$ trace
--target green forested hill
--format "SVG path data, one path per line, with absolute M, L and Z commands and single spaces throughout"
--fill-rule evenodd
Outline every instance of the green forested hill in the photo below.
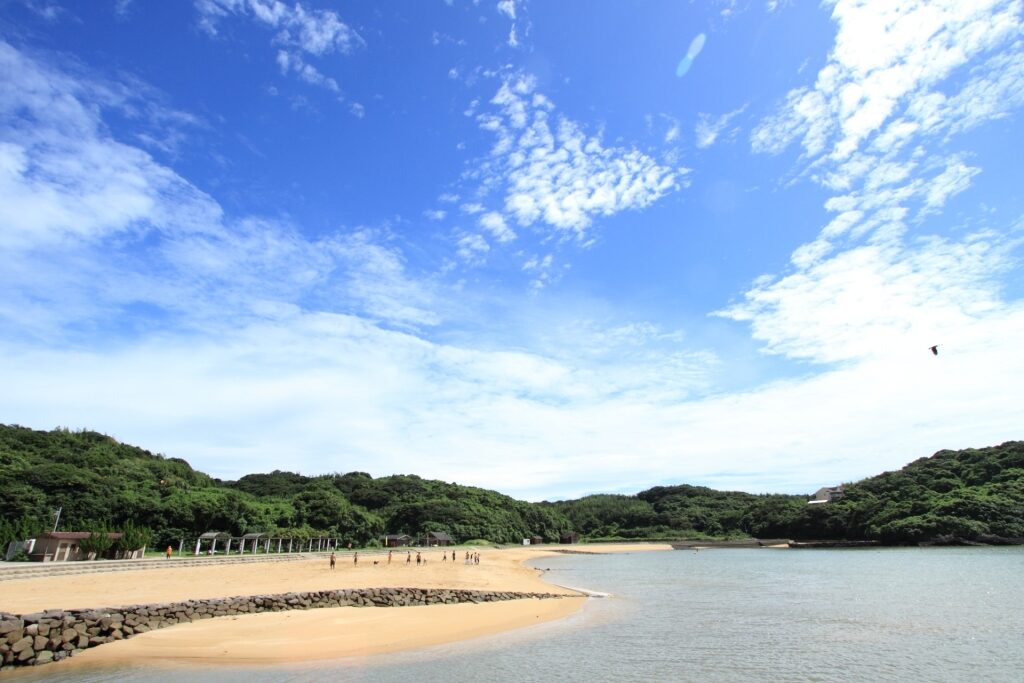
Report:
M 0 424 L 0 542 L 46 529 L 57 506 L 63 506 L 60 529 L 120 528 L 128 522 L 155 530 L 158 543 L 213 530 L 225 530 L 237 535 L 253 531 L 270 532 L 292 537 L 336 536 L 360 545 L 372 542 L 385 532 L 414 534 L 443 530 L 461 539 L 483 538 L 498 542 L 514 542 L 535 534 L 553 540 L 570 527 L 567 520 L 553 511 L 491 491 L 402 475 L 374 479 L 362 472 L 312 477 L 286 472 L 247 475 L 236 482 L 221 482 L 191 468 L 186 461 L 159 456 L 95 432 L 59 430 L 45 432 Z
M 835 503 L 807 510 L 785 522 L 791 534 L 808 538 L 841 537 L 856 539 L 874 539 L 894 543 L 932 541 L 965 540 L 989 542 L 1024 538 L 1024 442 L 1016 441 L 989 448 L 941 451 L 930 457 L 917 460 L 898 471 L 886 473 L 846 486 L 846 498 Z
M 62 506 L 61 530 L 119 529 L 129 522 L 155 530 L 158 544 L 214 529 L 239 534 L 257 531 L 301 538 L 319 535 L 337 536 L 358 545 L 371 543 L 382 534 L 446 531 L 461 540 L 478 538 L 510 543 L 535 534 L 554 541 L 562 532 L 575 531 L 588 538 L 654 539 L 752 536 L 806 539 L 874 539 L 896 543 L 957 540 L 992 542 L 1024 536 L 1024 442 L 1010 442 L 990 448 L 944 451 L 895 471 L 846 485 L 846 498 L 828 505 L 808 507 L 806 496 L 748 494 L 684 485 L 652 488 L 634 495 L 597 495 L 554 503 L 526 503 L 493 491 L 404 475 L 375 478 L 361 472 L 310 477 L 283 471 L 247 475 L 234 482 L 221 482 L 193 469 L 182 459 L 166 458 L 91 431 L 37 431 L 22 427 L 0 425 L 0 543 L 37 532 L 52 523 L 52 510 Z

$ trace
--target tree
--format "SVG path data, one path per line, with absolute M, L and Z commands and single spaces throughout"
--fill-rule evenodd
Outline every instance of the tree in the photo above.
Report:
M 87 555 L 88 559 L 98 559 L 114 546 L 115 541 L 110 536 L 109 531 L 102 526 L 99 530 L 91 532 L 90 536 L 79 541 L 79 548 Z

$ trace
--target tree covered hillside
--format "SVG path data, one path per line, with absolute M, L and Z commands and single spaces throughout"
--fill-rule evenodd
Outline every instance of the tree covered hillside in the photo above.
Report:
M 120 529 L 130 522 L 154 530 L 160 544 L 211 530 L 224 530 L 236 535 L 258 531 L 296 538 L 331 536 L 359 545 L 370 544 L 385 532 L 414 534 L 443 530 L 463 540 L 482 538 L 497 542 L 515 542 L 535 534 L 553 541 L 571 525 L 556 512 L 488 490 L 422 479 L 413 475 L 397 475 L 375 479 L 362 472 L 312 477 L 286 472 L 247 475 L 236 482 L 221 482 L 191 468 L 184 460 L 163 457 L 95 432 L 58 429 L 48 432 L 0 424 L 0 542 L 52 528 L 53 511 L 62 506 L 61 530 Z
M 845 498 L 834 503 L 804 510 L 793 519 L 779 519 L 794 537 L 870 539 L 893 543 L 939 542 L 960 540 L 990 542 L 1024 538 L 1024 442 L 1015 441 L 988 448 L 941 451 L 930 457 L 917 460 L 898 471 L 885 473 L 847 486 Z
M 184 460 L 157 455 L 92 431 L 40 431 L 0 424 L 0 543 L 30 535 L 51 527 L 53 510 L 62 506 L 61 530 L 121 529 L 130 524 L 154 530 L 160 545 L 213 529 L 237 535 L 256 531 L 294 538 L 333 536 L 358 545 L 373 543 L 384 533 L 418 534 L 443 530 L 462 540 L 480 538 L 509 544 L 534 535 L 554 542 L 563 532 L 574 531 L 589 539 L 664 539 L 744 536 L 804 539 L 862 539 L 896 543 L 967 541 L 997 542 L 1024 537 L 1024 442 L 1009 442 L 997 447 L 940 452 L 903 468 L 845 486 L 845 499 L 825 505 L 807 506 L 807 496 L 748 494 L 687 485 L 655 487 L 634 495 L 594 495 L 571 501 L 527 503 L 493 491 L 407 475 L 374 478 L 362 471 L 309 477 L 285 471 L 247 475 L 234 482 L 221 482 L 193 469 Z

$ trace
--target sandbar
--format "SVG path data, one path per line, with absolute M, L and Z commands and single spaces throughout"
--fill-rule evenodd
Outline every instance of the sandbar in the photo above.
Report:
M 348 553 L 338 553 L 338 568 L 331 572 L 325 555 L 292 562 L 212 565 L 35 578 L 0 582 L 0 603 L 6 611 L 24 613 L 52 608 L 82 608 L 180 601 L 190 599 L 347 588 L 392 587 L 440 588 L 576 594 L 568 598 L 540 600 L 533 599 L 494 603 L 381 608 L 339 608 L 232 616 L 179 625 L 90 649 L 61 664 L 100 665 L 145 661 L 240 664 L 297 662 L 379 654 L 480 637 L 565 617 L 584 606 L 585 595 L 544 581 L 542 570 L 526 566 L 523 562 L 557 555 L 561 551 L 592 553 L 630 552 L 672 549 L 667 544 L 606 544 L 588 545 L 471 549 L 481 554 L 481 565 L 463 563 L 465 548 L 456 548 L 456 562 L 452 564 L 450 549 L 442 562 L 442 549 L 421 550 L 425 563 L 406 562 L 406 550 L 395 550 L 389 566 L 386 553 L 361 553 L 358 566 Z

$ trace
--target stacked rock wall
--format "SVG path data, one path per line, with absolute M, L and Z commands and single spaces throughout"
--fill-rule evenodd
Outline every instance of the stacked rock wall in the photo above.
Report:
M 58 661 L 85 649 L 173 625 L 218 617 L 244 614 L 337 607 L 384 607 L 491 602 L 531 598 L 540 599 L 571 597 L 564 594 L 404 588 L 371 588 L 299 592 L 282 594 L 190 600 L 182 602 L 80 610 L 53 610 L 21 615 L 0 612 L 0 670 L 15 666 L 35 665 Z

